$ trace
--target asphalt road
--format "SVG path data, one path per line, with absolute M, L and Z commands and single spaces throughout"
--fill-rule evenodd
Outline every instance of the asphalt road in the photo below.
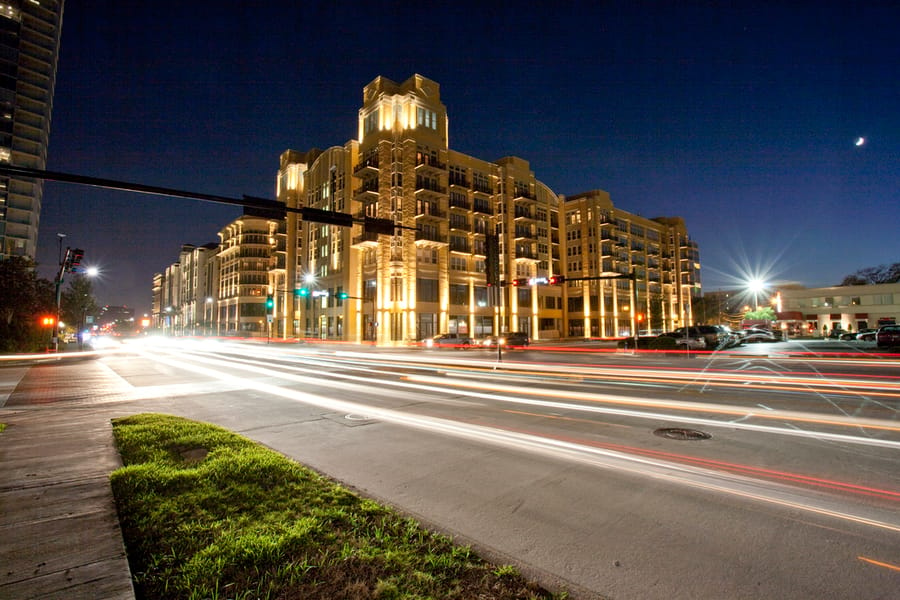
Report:
M 128 346 L 83 368 L 99 381 L 94 396 L 67 400 L 74 408 L 102 406 L 112 415 L 159 411 L 216 423 L 264 443 L 372 497 L 383 500 L 503 562 L 513 562 L 551 586 L 568 586 L 576 597 L 642 598 L 895 598 L 900 587 L 900 380 L 896 363 L 886 359 L 849 362 L 820 348 L 816 356 L 795 356 L 773 347 L 726 356 L 636 356 L 615 352 L 595 353 L 533 349 L 503 354 L 503 363 L 488 351 L 394 351 L 349 347 L 194 343 L 188 345 Z

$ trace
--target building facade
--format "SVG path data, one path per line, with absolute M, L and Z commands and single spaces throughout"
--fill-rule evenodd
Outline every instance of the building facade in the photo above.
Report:
M 63 11 L 63 0 L 7 0 L 0 4 L 0 164 L 9 163 L 19 167 L 45 169 Z M 35 257 L 42 199 L 43 181 L 38 179 L 0 176 L 0 259 L 14 256 Z
M 835 330 L 848 331 L 857 331 L 868 328 L 876 328 L 884 324 L 894 324 L 900 317 L 900 283 L 816 288 L 782 289 L 776 295 L 779 320 L 801 324 L 809 332 L 821 333 Z
M 271 291 L 270 272 L 274 266 L 276 238 L 278 223 L 268 219 L 244 215 L 223 228 L 218 234 L 220 239 L 216 260 L 218 275 L 217 288 L 214 301 L 217 315 L 215 328 L 218 335 L 232 336 L 263 337 L 270 334 L 270 324 L 267 318 L 265 302 Z
M 449 122 L 438 83 L 416 74 L 400 84 L 380 76 L 364 87 L 356 139 L 322 150 L 282 152 L 276 183 L 276 198 L 290 209 L 284 220 L 243 217 L 221 230 L 217 257 L 216 332 L 222 335 L 270 335 L 277 338 L 316 338 L 392 345 L 421 340 L 442 333 L 461 333 L 476 337 L 521 331 L 536 339 L 632 336 L 635 329 L 669 329 L 692 322 L 692 299 L 700 293 L 699 252 L 679 217 L 647 219 L 614 207 L 607 193 L 598 190 L 565 198 L 537 179 L 528 161 L 514 156 L 488 161 L 449 148 Z M 352 226 L 300 218 L 296 212 L 305 208 L 354 217 Z M 365 218 L 384 219 L 395 224 L 393 233 L 367 228 Z M 186 288 L 193 276 L 184 275 L 186 257 L 180 257 L 181 283 Z M 565 285 L 550 285 L 551 277 L 566 277 Z M 274 307 L 267 311 L 263 303 L 271 295 Z M 156 281 L 153 288 L 165 291 L 166 286 Z M 166 301 L 154 302 L 164 313 Z
M 537 179 L 528 162 L 516 156 L 487 161 L 452 150 L 448 145 L 449 125 L 438 84 L 417 74 L 400 84 L 380 76 L 363 89 L 363 105 L 358 114 L 358 139 L 321 151 L 282 153 L 276 196 L 289 207 L 307 207 L 391 220 L 399 226 L 394 235 L 375 234 L 359 224 L 349 228 L 300 220 L 288 214 L 284 246 L 297 252 L 286 259 L 279 304 L 285 311 L 278 332 L 390 344 L 420 340 L 443 332 L 465 333 L 476 337 L 520 330 L 539 340 L 566 337 L 614 337 L 628 333 L 646 316 L 655 315 L 660 330 L 692 322 L 692 298 L 700 294 L 699 253 L 680 218 L 646 219 L 615 208 L 605 192 L 593 192 L 565 198 Z M 529 281 L 525 286 L 489 285 L 487 274 L 489 237 L 498 239 L 499 282 Z M 570 278 L 564 288 L 543 284 L 556 274 Z M 300 300 L 291 297 L 291 281 L 295 290 L 310 288 Z M 631 286 L 639 302 L 632 308 Z

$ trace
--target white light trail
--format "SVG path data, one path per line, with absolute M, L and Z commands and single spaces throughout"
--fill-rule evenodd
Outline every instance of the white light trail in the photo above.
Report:
M 203 358 L 203 365 L 193 363 L 198 357 L 180 354 L 178 359 L 148 354 L 145 358 L 180 369 L 219 379 L 234 385 L 242 384 L 256 391 L 337 412 L 362 415 L 382 421 L 460 438 L 481 444 L 489 444 L 519 451 L 531 452 L 595 467 L 612 469 L 677 484 L 722 493 L 900 533 L 900 521 L 896 510 L 882 510 L 873 506 L 858 506 L 855 513 L 838 506 L 838 501 L 820 493 L 795 488 L 779 483 L 766 482 L 766 490 L 760 490 L 760 481 L 736 474 L 627 454 L 622 452 L 529 434 L 409 413 L 343 400 L 339 400 L 255 380 L 251 383 L 235 373 L 235 369 L 281 378 L 286 376 L 270 369 L 223 361 L 211 361 L 221 364 L 222 370 L 212 368 L 210 358 Z

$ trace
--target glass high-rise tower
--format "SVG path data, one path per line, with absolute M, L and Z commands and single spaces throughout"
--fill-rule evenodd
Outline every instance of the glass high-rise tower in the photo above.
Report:
M 64 0 L 0 0 L 0 162 L 21 167 L 45 169 L 63 11 Z M 42 180 L 0 176 L 0 259 L 16 256 L 35 258 L 43 187 Z

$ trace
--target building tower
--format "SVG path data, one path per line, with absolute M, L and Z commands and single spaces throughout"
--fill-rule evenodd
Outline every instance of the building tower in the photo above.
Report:
M 63 0 L 5 0 L 0 6 L 0 163 L 10 163 L 19 167 L 45 169 L 63 11 Z M 0 259 L 16 256 L 35 258 L 43 187 L 42 180 L 0 176 Z

